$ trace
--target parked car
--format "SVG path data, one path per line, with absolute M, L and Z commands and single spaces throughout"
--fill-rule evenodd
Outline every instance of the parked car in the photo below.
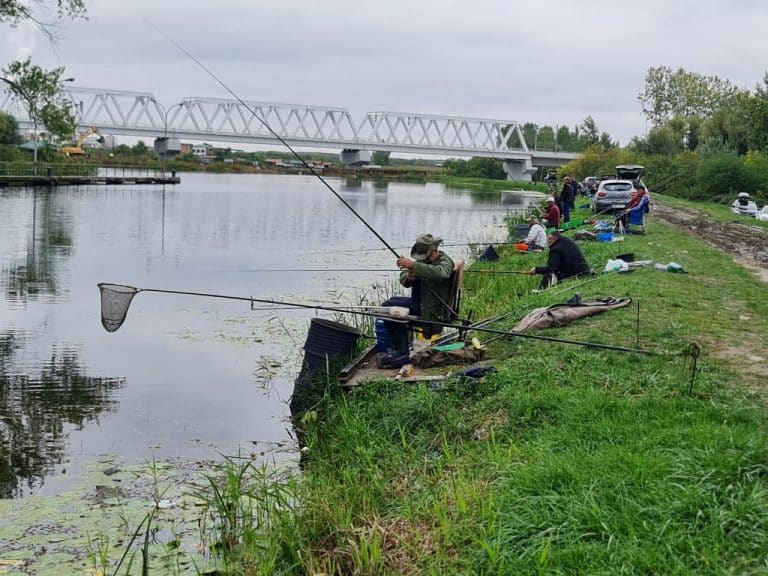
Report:
M 593 208 L 594 212 L 604 212 L 621 210 L 627 205 L 634 194 L 636 189 L 635 183 L 641 184 L 647 189 L 645 185 L 639 177 L 645 167 L 637 165 L 621 165 L 616 167 L 616 176 L 608 179 L 601 180 L 598 185 L 597 190 L 593 198 Z
M 587 194 L 594 194 L 597 190 L 599 182 L 599 178 L 595 176 L 586 176 L 583 182 L 583 187 Z
M 764 221 L 768 221 L 768 204 L 766 204 L 761 210 L 757 212 L 756 217 L 759 220 Z
M 737 195 L 737 199 L 731 204 L 731 210 L 733 213 L 745 216 L 756 217 L 758 211 L 756 203 L 749 198 L 749 194 L 745 192 L 742 192 Z

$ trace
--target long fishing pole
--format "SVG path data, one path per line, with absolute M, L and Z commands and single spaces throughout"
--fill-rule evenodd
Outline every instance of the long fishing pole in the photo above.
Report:
M 332 269 L 320 268 L 256 268 L 254 269 L 237 270 L 238 273 L 255 273 L 304 272 L 314 272 L 321 273 L 326 272 L 330 273 L 341 272 L 380 272 L 384 273 L 399 272 L 403 270 L 397 269 L 365 268 L 336 268 Z M 527 271 L 494 270 L 492 269 L 466 269 L 463 273 L 482 274 L 517 274 L 528 275 Z
M 488 328 L 461 325 L 445 322 L 424 320 L 411 315 L 399 316 L 388 315 L 381 312 L 344 309 L 343 307 L 333 307 L 295 303 L 275 300 L 207 293 L 160 289 L 138 288 L 132 286 L 101 283 L 97 285 L 101 291 L 102 317 L 102 324 L 107 331 L 115 332 L 124 322 L 133 297 L 140 292 L 150 292 L 198 296 L 272 304 L 301 308 L 354 314 L 401 323 L 416 323 L 420 325 L 429 325 L 460 330 L 468 330 L 512 337 L 516 337 L 583 346 L 591 348 L 646 354 L 655 354 L 651 351 L 610 345 L 529 334 L 515 331 L 507 331 Z
M 272 304 L 276 306 L 347 313 L 380 318 L 386 308 L 370 306 L 363 307 L 364 310 L 357 310 L 356 306 L 345 307 L 341 306 L 337 307 L 289 302 L 269 299 L 187 291 L 147 288 L 137 288 L 132 286 L 107 283 L 98 283 L 102 296 L 102 324 L 107 331 L 114 332 L 121 326 L 124 321 L 133 298 L 138 292 L 150 292 L 185 295 L 206 297 L 250 302 L 253 309 L 253 303 Z M 406 322 L 408 318 L 388 317 L 393 321 Z M 364 311 L 369 310 L 380 310 L 380 312 Z
M 226 84 L 197 58 L 171 37 L 152 23 L 149 19 L 143 18 L 146 22 L 196 64 L 222 87 L 239 103 L 247 110 L 279 141 L 316 177 L 320 180 L 325 187 L 355 215 L 398 259 L 400 255 L 343 197 L 285 140 L 241 98 Z
M 487 241 L 472 241 L 461 243 L 442 243 L 441 247 L 467 247 L 473 245 L 510 246 L 519 243 L 517 242 L 505 242 Z M 339 254 L 353 253 L 372 252 L 387 249 L 383 248 L 373 247 L 371 248 L 340 250 L 333 250 L 313 251 L 307 252 L 310 254 L 328 254 L 332 253 Z M 395 247 L 396 250 L 409 250 L 412 246 L 402 246 L 400 247 Z

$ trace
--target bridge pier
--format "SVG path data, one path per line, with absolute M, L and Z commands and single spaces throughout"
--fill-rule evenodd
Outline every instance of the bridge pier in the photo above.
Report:
M 508 180 L 529 182 L 532 181 L 532 175 L 536 173 L 536 169 L 532 164 L 531 159 L 518 160 L 505 160 L 503 163 L 503 168 Z
M 348 149 L 343 149 L 340 154 L 340 160 L 345 166 L 353 168 L 358 168 L 371 162 L 372 152 L 368 150 Z

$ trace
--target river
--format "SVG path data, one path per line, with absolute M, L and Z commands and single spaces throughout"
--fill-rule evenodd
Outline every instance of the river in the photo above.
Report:
M 291 455 L 295 449 L 288 430 L 287 407 L 311 311 L 253 310 L 248 302 L 147 292 L 137 294 L 119 331 L 107 333 L 100 324 L 99 281 L 140 287 L 314 303 L 351 304 L 383 298 L 397 277 L 393 272 L 265 272 L 264 268 L 394 268 L 394 257 L 358 219 L 313 176 L 183 174 L 177 186 L 95 186 L 46 189 L 5 189 L 0 195 L 0 498 L 57 493 L 87 460 L 109 456 L 128 462 L 170 459 L 209 459 L 236 452 Z M 406 252 L 418 233 L 430 232 L 444 237 L 449 255 L 466 258 L 467 248 L 449 245 L 505 239 L 504 215 L 526 210 L 531 197 L 504 192 L 479 193 L 447 188 L 440 184 L 375 183 L 330 179 L 330 184 L 388 243 Z

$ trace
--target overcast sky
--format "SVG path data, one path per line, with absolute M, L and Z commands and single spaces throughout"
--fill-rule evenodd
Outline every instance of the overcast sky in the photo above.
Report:
M 29 56 L 42 67 L 66 66 L 65 75 L 76 77 L 75 86 L 150 92 L 168 106 L 187 96 L 230 98 L 227 93 L 151 25 L 156 26 L 204 63 L 244 100 L 293 103 L 345 107 L 358 122 L 367 111 L 381 110 L 478 117 L 574 127 L 589 115 L 621 145 L 647 129 L 637 96 L 643 89 L 647 68 L 664 65 L 728 79 L 740 86 L 754 88 L 768 67 L 768 3 L 761 0 L 647 0 L 641 3 L 618 0 L 467 0 L 457 1 L 391 0 L 360 2 L 341 0 L 127 0 L 87 0 L 89 21 L 64 21 L 55 47 L 33 27 L 0 25 L 0 65 Z

